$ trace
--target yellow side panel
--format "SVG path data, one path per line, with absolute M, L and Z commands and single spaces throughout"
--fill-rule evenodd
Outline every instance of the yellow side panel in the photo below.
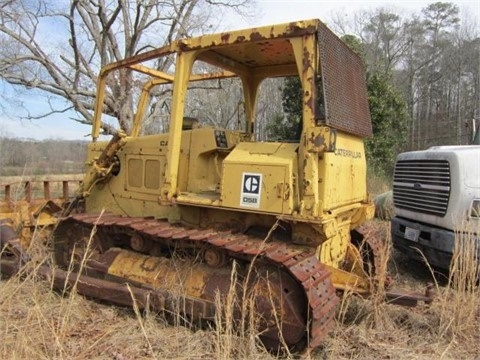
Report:
M 292 213 L 295 203 L 296 186 L 293 173 L 296 168 L 296 150 L 299 145 L 291 144 L 267 143 L 240 143 L 223 162 L 223 172 L 221 197 L 222 206 L 247 210 L 274 213 Z
M 282 213 L 284 203 L 283 199 L 277 196 L 277 184 L 284 182 L 286 171 L 285 167 L 277 166 L 261 166 L 252 164 L 247 166 L 243 165 L 229 165 L 227 173 L 229 176 L 228 184 L 225 185 L 222 198 L 222 205 L 227 207 L 238 208 L 242 208 L 248 210 L 262 211 L 276 213 Z
M 159 195 L 160 191 L 161 175 L 165 165 L 165 156 L 139 155 L 127 155 L 126 157 L 127 168 L 126 166 L 127 177 L 126 190 L 132 191 Z
M 337 131 L 336 148 L 335 152 L 328 152 L 323 154 L 323 158 L 319 159 L 319 194 L 320 200 L 323 206 L 323 211 L 326 211 L 350 204 L 366 201 L 368 197 L 366 186 L 366 163 L 363 139 Z
M 173 213 L 172 208 L 159 203 L 159 198 L 165 178 L 167 145 L 168 145 L 168 134 L 155 134 L 136 138 L 127 137 L 125 146 L 117 153 L 119 164 L 119 172 L 110 176 L 107 182 L 100 182 L 93 188 L 90 196 L 86 198 L 86 208 L 88 212 L 99 212 L 103 210 L 117 214 L 132 216 L 155 216 L 161 218 L 169 217 Z M 182 188 L 186 188 L 191 131 L 183 131 L 182 136 L 182 143 L 178 183 Z M 105 142 L 97 142 L 89 145 L 88 162 L 99 156 L 106 144 Z

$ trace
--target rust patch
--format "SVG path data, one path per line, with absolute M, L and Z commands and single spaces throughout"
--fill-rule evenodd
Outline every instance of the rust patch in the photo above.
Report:
M 247 40 L 245 36 L 241 35 L 243 36 L 238 36 L 235 41 L 235 43 L 239 43 L 244 42 Z
M 230 37 L 230 33 L 223 33 L 221 36 L 221 42 L 224 44 L 228 44 L 229 42 Z
M 303 58 L 303 63 L 304 69 L 307 69 L 312 67 L 311 56 L 310 52 L 309 52 L 308 48 L 304 47 Z
M 252 32 L 250 35 L 250 41 L 259 41 L 267 39 L 267 38 L 260 33 L 258 32 Z
M 309 138 L 309 142 L 311 142 L 313 146 L 314 146 L 317 148 L 327 148 L 327 145 L 325 141 L 324 137 L 319 134 L 316 136 L 312 133 L 311 137 Z
M 0 242 L 1 246 L 0 247 L 0 251 L 1 251 L 4 245 L 9 241 L 17 238 L 18 236 L 11 226 L 11 224 L 8 224 L 6 220 L 2 219 L 1 221 L 0 219 Z

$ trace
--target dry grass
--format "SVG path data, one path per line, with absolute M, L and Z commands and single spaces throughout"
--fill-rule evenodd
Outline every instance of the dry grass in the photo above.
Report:
M 475 233 L 480 234 L 480 227 L 472 230 L 471 225 L 465 225 L 463 231 L 456 231 L 456 240 L 454 253 L 450 268 L 448 280 L 448 285 L 445 290 L 441 299 L 441 308 L 439 330 L 439 335 L 448 339 L 453 343 L 457 343 L 468 337 L 473 333 L 477 333 L 477 341 L 480 340 L 480 290 L 478 284 L 480 259 L 476 258 L 477 250 L 480 244 L 476 242 Z M 452 309 L 452 303 L 455 307 Z
M 317 354 L 318 358 L 333 359 L 480 359 L 480 291 L 478 285 L 478 262 L 474 255 L 475 239 L 471 232 L 458 232 L 457 237 L 457 246 L 448 279 L 442 286 L 436 281 L 432 270 L 420 264 L 402 259 L 402 255 L 394 252 L 387 246 L 388 251 L 383 254 L 384 264 L 388 264 L 389 272 L 394 275 L 398 287 L 417 291 L 429 281 L 435 281 L 437 289 L 437 297 L 431 305 L 420 304 L 413 309 L 389 304 L 379 301 L 382 297 L 381 287 L 368 299 L 362 299 L 352 294 L 345 294 L 337 313 L 337 327 L 323 350 Z M 388 223 L 378 222 L 379 226 L 389 227 Z M 379 274 L 381 284 L 383 276 Z M 396 256 L 389 258 L 392 253 Z
M 240 294 L 237 293 L 237 287 L 239 283 L 245 284 L 246 280 L 239 281 L 235 262 L 231 274 L 229 291 L 224 297 L 219 293 L 216 294 L 215 303 L 216 309 L 215 325 L 212 330 L 214 334 L 214 341 L 213 348 L 216 354 L 212 358 L 225 360 L 234 358 L 257 359 L 265 359 L 272 358 L 264 349 L 259 346 L 259 335 L 256 329 L 256 322 L 258 318 L 253 310 L 255 306 L 253 294 L 244 293 Z M 240 318 L 234 316 L 240 311 L 241 315 Z
M 198 359 L 274 359 L 258 346 L 258 334 L 252 331 L 256 315 L 248 311 L 240 326 L 246 330 L 239 334 L 233 326 L 233 313 L 238 304 L 233 290 L 226 298 L 217 298 L 218 311 L 215 328 L 204 330 L 192 330 L 188 326 L 168 324 L 162 315 L 136 309 L 132 310 L 91 301 L 73 292 L 63 295 L 51 289 L 49 284 L 32 274 L 23 278 L 17 277 L 0 281 L 0 358 L 9 359 Z M 429 306 L 422 304 L 413 309 L 384 303 L 382 286 L 370 299 L 363 299 L 351 294 L 345 294 L 337 311 L 337 325 L 323 346 L 303 358 L 321 359 L 476 359 L 480 353 L 479 308 L 479 295 L 478 284 L 472 279 L 472 271 L 477 271 L 471 255 L 471 237 L 464 236 L 464 241 L 459 241 L 458 254 L 453 263 L 449 285 L 438 285 L 438 298 Z M 390 250 L 387 246 L 384 262 L 394 274 L 399 287 L 418 289 L 431 279 L 426 277 L 416 279 L 402 273 L 415 271 L 412 263 L 403 264 L 395 258 L 389 259 Z M 232 284 L 236 282 L 236 272 L 232 271 Z M 37 257 L 44 256 L 40 251 L 36 251 Z M 293 358 L 287 353 L 284 358 Z M 383 277 L 379 274 L 379 283 Z
M 0 359 L 114 359 L 118 360 L 129 359 L 274 359 L 259 344 L 258 334 L 254 329 L 255 315 L 250 309 L 253 305 L 253 297 L 244 294 L 245 302 L 237 298 L 236 286 L 239 282 L 235 266 L 232 272 L 232 283 L 230 291 L 225 298 L 218 295 L 216 303 L 218 309 L 215 320 L 215 325 L 206 330 L 199 329 L 183 317 L 182 304 L 182 297 L 179 293 L 176 314 L 155 314 L 148 310 L 142 310 L 135 306 L 131 309 L 111 305 L 89 300 L 75 292 L 75 284 L 72 291 L 52 291 L 53 285 L 37 276 L 36 267 L 43 263 L 51 263 L 50 254 L 46 254 L 44 245 L 39 243 L 30 249 L 32 258 L 28 265 L 28 269 L 21 270 L 19 274 L 9 279 L 0 279 Z M 244 303 L 247 316 L 241 318 L 234 327 L 234 315 L 240 307 Z M 84 265 L 86 258 L 80 260 L 80 268 Z M 238 326 L 246 330 L 238 333 Z
M 178 325 L 171 325 L 160 315 L 142 311 L 137 308 L 133 310 L 94 302 L 72 292 L 64 296 L 51 290 L 46 282 L 28 278 L 24 280 L 14 279 L 0 282 L 0 329 L 1 333 L 0 358 L 7 359 L 195 359 L 264 359 L 273 358 L 259 346 L 256 337 L 238 335 L 229 322 L 221 314 L 217 320 L 220 325 L 215 329 L 200 330 Z
M 0 327 L 2 339 L 0 351 L 0 357 L 6 359 L 155 359 L 169 358 L 173 359 L 210 358 L 214 354 L 212 333 L 201 331 L 193 332 L 183 327 L 169 327 L 163 320 L 152 314 L 139 314 L 135 317 L 131 310 L 95 303 L 73 293 L 63 297 L 49 289 L 48 284 L 31 279 L 21 282 L 12 279 L 1 283 Z

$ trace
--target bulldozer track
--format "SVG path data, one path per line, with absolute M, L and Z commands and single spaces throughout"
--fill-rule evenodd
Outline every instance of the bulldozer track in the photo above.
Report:
M 169 223 L 158 219 L 137 217 L 126 217 L 109 214 L 98 215 L 86 214 L 74 214 L 61 221 L 55 233 L 55 241 L 61 241 L 66 237 L 72 239 L 79 227 L 89 231 L 95 227 L 98 232 L 117 234 L 132 234 L 152 240 L 164 248 L 171 246 L 189 248 L 202 248 L 216 249 L 226 254 L 228 260 L 238 260 L 248 263 L 260 263 L 275 267 L 282 271 L 287 273 L 300 285 L 307 303 L 295 305 L 303 310 L 308 307 L 306 322 L 305 335 L 302 340 L 303 344 L 296 344 L 297 349 L 306 346 L 311 349 L 319 346 L 334 324 L 335 309 L 339 299 L 332 284 L 329 272 L 323 264 L 319 262 L 313 249 L 304 248 L 277 240 L 269 241 L 240 233 L 236 233 L 209 228 L 193 229 Z M 224 262 L 218 260 L 213 256 L 213 265 L 224 266 Z M 209 304 L 202 304 L 204 309 Z
M 386 235 L 383 229 L 368 223 L 361 225 L 355 229 L 355 233 L 359 234 L 360 238 L 354 236 L 352 240 L 359 249 L 362 254 L 363 260 L 364 260 L 365 270 L 368 274 L 374 278 L 385 272 L 386 247 L 385 242 Z M 389 278 L 387 282 L 392 281 Z

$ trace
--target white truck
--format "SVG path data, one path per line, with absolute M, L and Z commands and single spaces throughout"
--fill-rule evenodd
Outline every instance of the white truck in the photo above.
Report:
M 477 145 L 451 146 L 437 146 L 421 151 L 412 151 L 399 154 L 396 161 L 393 182 L 393 198 L 395 215 L 391 223 L 391 231 L 393 246 L 411 258 L 419 260 L 427 260 L 430 265 L 440 268 L 449 269 L 455 245 L 456 233 L 468 228 L 473 234 L 473 238 L 477 243 L 477 260 L 480 258 L 480 143 Z M 476 136 L 477 141 L 480 136 Z

